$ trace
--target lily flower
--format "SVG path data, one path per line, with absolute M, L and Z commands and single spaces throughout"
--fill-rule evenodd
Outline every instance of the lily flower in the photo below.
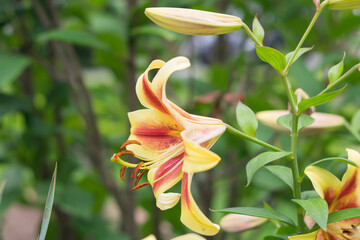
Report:
M 185 234 L 171 239 L 172 240 L 206 240 L 206 239 L 199 235 L 192 233 L 187 233 L 189 234 Z M 157 240 L 155 236 L 152 234 L 142 239 L 143 240 Z
M 171 208 L 181 199 L 181 221 L 190 229 L 204 235 L 215 235 L 219 230 L 219 226 L 213 223 L 204 215 L 196 204 L 191 194 L 191 181 L 194 173 L 209 170 L 219 163 L 220 157 L 209 150 L 226 128 L 225 124 L 218 119 L 189 114 L 168 99 L 165 92 L 167 80 L 173 72 L 190 67 L 190 61 L 184 57 L 176 57 L 165 63 L 160 60 L 154 60 L 140 77 L 137 82 L 136 91 L 140 103 L 148 109 L 137 110 L 128 114 L 131 125 L 130 135 L 128 140 L 122 147 L 126 146 L 126 150 L 116 154 L 112 157 L 112 161 L 124 165 L 121 172 L 121 177 L 126 167 L 135 168 L 132 178 L 136 178 L 135 186 L 143 174 L 148 170 L 148 182 L 134 187 L 134 190 L 146 185 L 152 186 L 157 205 L 162 211 Z M 139 164 L 126 163 L 119 157 L 124 154 L 131 154 L 142 160 Z M 166 191 L 175 185 L 182 179 L 181 193 L 167 193 Z M 148 78 L 148 72 L 153 69 L 159 69 L 151 83 Z M 136 173 L 139 169 L 143 169 L 140 173 Z
M 154 7 L 145 9 L 145 15 L 155 23 L 160 26 L 166 29 L 176 32 L 184 34 L 193 35 L 214 35 L 223 34 L 239 30 L 244 24 L 241 19 L 235 16 L 231 15 L 217 13 L 199 10 L 182 8 Z
M 310 166 L 305 169 L 306 175 L 310 178 L 315 190 L 320 196 L 322 198 L 327 201 L 330 213 L 344 209 L 360 207 L 360 168 L 351 165 L 349 165 L 341 181 L 338 178 L 328 171 L 319 167 L 314 166 Z M 334 239 L 343 240 L 360 240 L 360 233 L 358 226 L 360 223 L 360 218 L 355 218 L 331 223 L 327 225 L 327 231 L 320 229 L 311 233 L 289 237 L 290 240 L 336 240 Z M 360 153 L 351 149 L 347 149 L 348 154 L 348 158 L 360 166 Z

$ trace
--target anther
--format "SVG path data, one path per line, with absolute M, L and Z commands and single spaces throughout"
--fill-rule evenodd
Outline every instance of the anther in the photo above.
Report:
M 359 230 L 355 225 L 351 225 L 353 229 L 356 233 L 359 233 Z
M 139 162 L 135 168 L 133 174 L 132 173 L 131 177 L 133 180 L 137 174 L 137 173 L 140 168 L 144 163 L 145 162 Z
M 121 181 L 125 181 L 124 174 L 125 171 L 127 167 L 126 166 L 122 166 L 121 170 L 120 171 L 120 178 L 123 180 Z
M 121 145 L 120 149 L 122 149 L 128 145 L 133 144 L 141 145 L 141 143 L 139 141 L 135 140 L 129 140 L 125 142 Z
M 150 183 L 148 182 L 141 184 L 134 187 L 131 189 L 134 191 L 143 187 L 150 185 Z
M 148 169 L 145 169 L 143 170 L 137 174 L 135 184 L 135 186 L 137 186 L 139 181 L 140 181 L 141 178 L 147 170 Z
M 130 155 L 134 156 L 134 153 L 132 151 L 126 150 L 122 150 L 124 151 L 121 151 L 117 153 L 116 153 L 114 157 L 117 158 L 123 155 Z

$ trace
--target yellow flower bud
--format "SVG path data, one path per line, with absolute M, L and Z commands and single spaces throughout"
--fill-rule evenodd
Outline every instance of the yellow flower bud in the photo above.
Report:
M 146 16 L 152 20 L 153 22 L 162 27 L 175 32 L 191 35 L 214 35 L 223 34 L 235 31 L 239 29 L 244 25 L 241 19 L 235 16 L 211 12 L 191 9 L 181 8 L 173 8 L 157 7 L 155 8 L 147 8 L 145 11 Z
M 337 10 L 357 9 L 360 9 L 360 0 L 330 0 L 328 1 L 329 7 L 330 9 Z

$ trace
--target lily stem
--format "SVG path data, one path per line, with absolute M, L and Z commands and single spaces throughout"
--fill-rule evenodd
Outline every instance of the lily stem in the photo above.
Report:
M 359 70 L 360 72 L 360 63 L 359 63 L 355 65 L 339 78 L 327 86 L 323 91 L 318 94 L 319 95 L 323 94 L 327 92 L 344 80 L 357 70 Z
M 344 124 L 344 125 L 355 138 L 360 142 L 360 135 L 355 131 L 354 130 L 349 123 L 350 122 L 345 121 Z
M 326 0 L 322 2 L 320 6 L 317 10 L 310 23 L 308 27 L 302 37 L 293 53 L 291 58 L 287 64 L 283 72 L 283 75 L 287 75 L 288 71 L 294 60 L 297 53 L 303 44 L 308 35 L 312 29 L 314 25 L 321 13 L 324 8 L 328 3 L 328 1 Z
M 257 38 L 246 24 L 244 22 L 243 28 L 244 30 L 250 38 L 254 41 L 257 46 L 263 46 L 263 45 Z
M 227 128 L 227 132 L 228 131 L 233 134 L 239 136 L 257 144 L 274 151 L 279 152 L 283 152 L 285 151 L 281 149 L 272 145 L 262 141 L 256 138 L 246 134 L 243 132 L 227 124 L 225 124 Z

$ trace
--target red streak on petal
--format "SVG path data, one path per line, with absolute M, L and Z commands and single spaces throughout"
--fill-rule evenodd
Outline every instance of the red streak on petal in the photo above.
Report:
M 160 99 L 157 97 L 148 84 L 149 84 L 144 74 L 142 81 L 143 81 L 142 87 L 143 85 L 143 90 L 144 94 L 149 102 L 151 103 L 151 105 L 160 111 L 166 113 L 168 113 L 167 109 L 164 106 Z
M 182 182 L 181 196 L 182 202 L 182 206 L 184 206 L 186 205 L 187 208 L 189 208 L 191 207 L 191 203 L 189 193 L 189 180 L 188 173 L 184 173 L 183 179 Z M 185 205 L 183 205 L 184 203 Z
M 326 200 L 328 204 L 329 208 L 330 210 L 332 205 L 332 204 L 335 199 L 334 200 L 336 193 L 333 189 L 329 189 L 329 188 L 325 190 L 324 195 L 324 200 Z
M 136 135 L 154 136 L 167 136 L 171 131 L 172 130 L 166 129 L 154 129 L 138 128 L 134 128 L 136 129 L 132 129 L 132 133 Z
M 358 171 L 357 169 L 351 177 L 352 178 L 348 180 L 341 190 L 339 197 L 340 198 L 341 198 L 348 195 L 352 193 L 356 190 L 357 186 L 357 171 Z
M 171 159 L 170 159 L 161 165 L 159 167 L 156 172 L 155 176 L 154 181 L 170 171 L 171 170 L 183 159 L 184 155 L 183 153 L 179 155 Z M 156 184 L 155 182 L 154 186 Z

